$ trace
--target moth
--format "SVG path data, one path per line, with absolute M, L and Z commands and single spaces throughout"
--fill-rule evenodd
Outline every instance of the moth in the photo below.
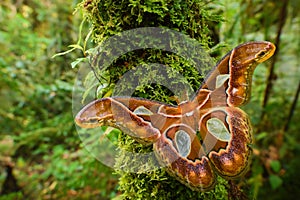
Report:
M 200 191 L 206 191 L 212 189 L 216 181 L 217 174 L 229 180 L 243 176 L 247 171 L 251 159 L 252 151 L 250 145 L 252 141 L 251 125 L 247 114 L 239 108 L 250 100 L 252 76 L 257 65 L 269 59 L 275 53 L 275 46 L 271 42 L 261 41 L 259 42 L 249 42 L 236 47 L 224 56 L 212 70 L 192 100 L 182 102 L 175 106 L 140 98 L 130 97 L 109 97 L 96 100 L 83 107 L 75 118 L 76 125 L 85 128 L 92 128 L 102 126 L 110 126 L 118 128 L 139 142 L 153 146 L 153 150 L 160 163 L 165 166 L 170 175 L 174 176 L 181 182 L 193 190 Z

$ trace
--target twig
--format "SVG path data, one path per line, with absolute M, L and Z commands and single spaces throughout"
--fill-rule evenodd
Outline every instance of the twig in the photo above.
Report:
M 289 128 L 289 125 L 295 110 L 299 96 L 300 90 L 300 80 L 298 86 L 295 96 L 294 97 L 294 99 L 292 105 L 290 109 L 288 117 L 286 121 L 283 129 L 285 133 Z
M 275 44 L 277 48 L 276 52 L 274 54 L 269 70 L 269 75 L 267 80 L 267 84 L 264 95 L 262 107 L 263 108 L 261 116 L 261 122 L 263 123 L 264 118 L 266 114 L 265 109 L 266 106 L 268 102 L 273 86 L 273 81 L 275 73 L 274 72 L 275 64 L 277 60 L 278 55 L 280 51 L 280 38 L 284 24 L 285 24 L 287 15 L 287 11 L 288 1 L 290 0 L 283 0 L 282 8 L 281 9 L 279 21 L 277 34 L 275 42 Z

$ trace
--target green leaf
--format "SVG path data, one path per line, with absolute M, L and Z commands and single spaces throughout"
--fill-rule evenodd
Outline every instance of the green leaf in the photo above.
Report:
M 279 176 L 271 174 L 269 178 L 269 181 L 272 188 L 274 190 L 281 186 L 283 182 L 282 180 Z
M 281 165 L 279 161 L 278 160 L 274 160 L 272 161 L 271 161 L 270 165 L 272 169 L 275 173 L 278 173 L 280 171 L 281 167 Z
M 265 138 L 268 134 L 267 132 L 262 132 L 256 135 L 256 140 L 258 141 Z
M 108 129 L 105 129 L 109 131 L 108 132 L 106 136 L 110 142 L 111 141 L 116 147 L 118 144 L 118 140 L 119 136 L 121 133 L 122 132 L 118 129 L 114 128 L 113 129 L 112 128 Z
M 73 85 L 72 84 L 65 81 L 60 80 L 56 80 L 55 82 L 59 89 L 61 89 L 67 91 L 72 91 L 73 89 Z
M 52 59 L 58 56 L 62 56 L 67 54 L 75 50 L 77 48 L 72 48 L 68 50 L 63 52 L 59 53 L 56 54 L 51 57 Z
M 82 98 L 82 103 L 84 102 L 87 97 L 91 94 L 92 94 L 94 93 L 92 92 L 96 90 L 98 85 L 99 85 L 99 83 L 96 78 L 92 70 L 91 72 L 89 72 L 85 78 L 85 79 L 83 83 L 85 89 L 85 93 L 84 91 Z
M 230 132 L 229 132 L 224 124 L 220 119 L 216 118 L 212 118 L 208 120 L 206 125 L 209 132 L 219 140 L 222 141 L 227 142 L 231 140 L 231 136 Z
M 76 60 L 71 63 L 71 67 L 74 68 L 81 62 L 83 62 L 87 60 L 87 58 L 77 58 Z

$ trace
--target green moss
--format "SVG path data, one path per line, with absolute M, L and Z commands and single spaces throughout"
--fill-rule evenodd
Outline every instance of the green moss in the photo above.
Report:
M 141 1 L 127 0 L 120 1 L 110 0 L 86 0 L 81 3 L 85 15 L 93 25 L 93 38 L 97 43 L 101 42 L 107 38 L 123 31 L 139 27 L 166 27 L 186 34 L 196 39 L 206 46 L 209 44 L 209 37 L 210 31 L 208 27 L 208 24 L 221 21 L 221 16 L 214 13 L 214 11 L 210 6 L 212 1 L 200 0 L 195 1 L 191 0 L 184 1 L 178 0 L 145 0 Z
M 124 173 L 120 179 L 120 190 L 125 192 L 121 195 L 123 199 L 131 199 L 135 200 L 144 199 L 159 199 L 163 200 L 170 199 L 184 200 L 189 199 L 211 199 L 215 200 L 219 199 L 221 200 L 227 199 L 227 193 L 225 187 L 226 182 L 220 178 L 219 183 L 214 190 L 207 192 L 196 192 L 189 189 L 185 187 L 172 177 L 171 177 L 163 170 L 157 170 L 157 171 L 146 173 L 148 174 Z
M 119 190 L 122 191 L 121 199 L 130 199 L 134 200 L 143 199 L 176 199 L 180 200 L 191 199 L 227 199 L 228 195 L 226 190 L 228 182 L 219 176 L 217 182 L 217 184 L 213 190 L 206 192 L 195 192 L 183 185 L 170 175 L 163 169 L 154 169 L 157 164 L 153 158 L 141 163 L 140 156 L 135 157 L 124 154 L 121 150 L 129 152 L 141 153 L 150 152 L 152 151 L 152 146 L 145 147 L 124 134 L 121 134 L 119 138 L 120 151 L 116 168 L 123 169 L 116 171 L 122 176 L 119 180 Z M 136 172 L 123 172 L 128 171 L 128 167 Z M 138 171 L 143 170 L 147 172 L 143 173 Z M 135 166 L 135 169 L 131 168 Z
M 92 37 L 95 42 L 100 44 L 110 37 L 127 30 L 142 27 L 163 27 L 181 32 L 196 40 L 202 44 L 204 49 L 207 49 L 211 42 L 209 36 L 210 32 L 208 24 L 221 22 L 221 17 L 214 14 L 214 10 L 210 8 L 207 1 L 203 1 L 146 0 L 141 1 L 129 0 L 120 1 L 110 0 L 86 0 L 80 4 L 85 16 L 92 25 Z M 114 95 L 124 94 L 124 90 L 133 90 L 133 96 L 137 96 L 149 99 L 153 99 L 168 103 L 176 104 L 176 98 L 185 99 L 192 94 L 185 94 L 184 90 L 176 91 L 172 91 L 160 84 L 147 84 L 154 76 L 158 83 L 163 82 L 166 77 L 170 78 L 168 85 L 172 88 L 182 88 L 181 85 L 188 85 L 191 92 L 196 91 L 200 85 L 208 71 L 213 66 L 201 66 L 201 75 L 191 60 L 187 60 L 179 54 L 188 50 L 182 49 L 176 54 L 161 50 L 159 49 L 139 49 L 122 55 L 117 58 L 108 66 L 102 69 L 98 67 L 107 64 L 95 54 L 94 69 L 96 76 L 101 77 L 104 73 L 108 84 L 112 85 L 118 82 L 121 76 L 127 84 L 118 84 L 119 87 L 114 87 Z M 116 172 L 120 174 L 119 189 L 122 193 L 120 199 L 227 199 L 226 181 L 219 177 L 215 189 L 208 192 L 196 192 L 191 190 L 177 181 L 162 169 L 154 169 L 157 165 L 156 160 L 152 157 L 145 161 L 143 165 L 136 166 L 134 155 L 128 156 L 125 152 L 132 152 L 139 153 L 152 151 L 152 146 L 143 146 L 125 134 L 120 134 L 118 144 L 120 152 L 117 156 L 116 169 L 123 169 Z M 148 63 L 159 63 L 166 66 L 165 74 L 155 73 L 153 66 Z M 106 51 L 106 55 L 114 55 L 118 54 L 118 49 L 111 49 Z M 125 74 L 130 70 L 130 79 L 138 78 L 136 81 L 126 81 Z M 200 63 L 207 63 L 204 58 Z M 143 77 L 145 71 L 150 73 Z M 147 172 L 139 172 L 140 168 Z M 138 86 L 131 84 L 137 82 Z

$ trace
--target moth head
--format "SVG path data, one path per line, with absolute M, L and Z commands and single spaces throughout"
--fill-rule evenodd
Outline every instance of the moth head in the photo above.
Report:
M 261 63 L 265 61 L 271 57 L 274 53 L 276 49 L 275 45 L 270 42 L 264 41 L 260 41 L 258 42 L 251 42 L 243 44 L 235 48 L 232 53 L 232 59 L 233 64 L 242 65 L 254 63 Z
M 271 57 L 274 53 L 276 49 L 275 45 L 269 42 L 268 42 L 260 44 L 264 47 L 259 51 L 259 52 L 255 54 L 255 58 L 258 63 L 264 62 L 265 61 Z

